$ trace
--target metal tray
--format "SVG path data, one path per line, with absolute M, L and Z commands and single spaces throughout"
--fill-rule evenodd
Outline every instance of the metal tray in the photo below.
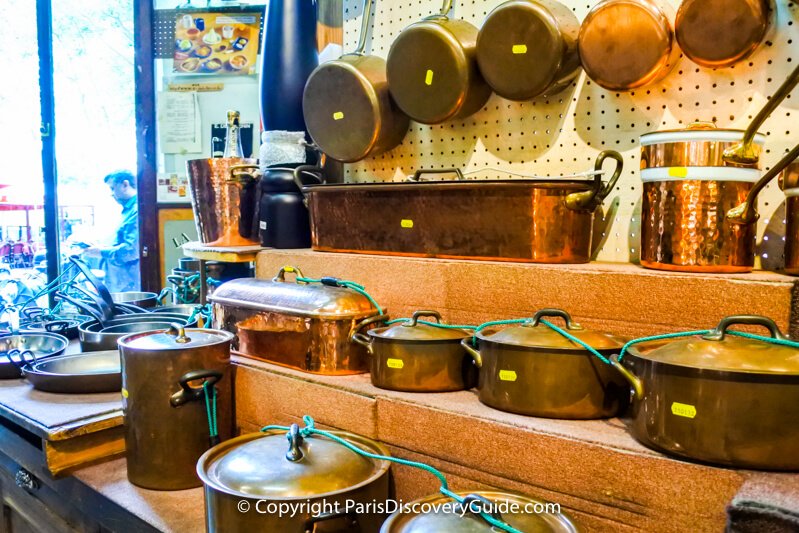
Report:
M 36 389 L 48 392 L 73 394 L 111 392 L 121 391 L 121 364 L 118 350 L 102 351 L 52 357 L 30 363 L 24 367 L 24 376 Z

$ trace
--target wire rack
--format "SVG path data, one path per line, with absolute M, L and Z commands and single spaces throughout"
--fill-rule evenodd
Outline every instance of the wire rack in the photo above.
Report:
M 611 148 L 623 154 L 626 166 L 617 186 L 604 202 L 600 224 L 604 229 L 597 260 L 615 262 L 637 262 L 639 257 L 641 196 L 639 135 L 655 130 L 681 128 L 696 120 L 713 120 L 719 127 L 743 129 L 799 61 L 799 6 L 794 2 L 778 0 L 777 22 L 768 39 L 750 58 L 727 69 L 706 69 L 681 56 L 674 69 L 662 82 L 630 92 L 615 93 L 595 85 L 583 74 L 566 90 L 549 98 L 513 103 L 494 94 L 481 111 L 466 119 L 430 126 L 412 122 L 408 133 L 401 145 L 389 152 L 345 167 L 345 179 L 350 182 L 392 181 L 413 173 L 416 169 L 459 167 L 478 179 L 509 178 L 502 170 L 525 174 L 562 176 L 588 170 L 600 151 Z M 385 58 L 394 39 L 403 28 L 440 9 L 441 0 L 392 1 L 377 0 L 368 52 Z M 781 268 L 785 226 L 784 196 L 774 182 L 759 196 L 758 259 L 763 269 Z M 799 91 L 787 99 L 760 130 L 768 136 L 763 163 L 765 171 L 799 140 Z M 454 16 L 480 26 L 487 14 L 503 0 L 455 0 Z M 355 49 L 363 7 L 362 0 L 344 0 L 345 49 Z M 561 0 L 582 20 L 594 3 Z M 680 2 L 668 1 L 676 9 Z

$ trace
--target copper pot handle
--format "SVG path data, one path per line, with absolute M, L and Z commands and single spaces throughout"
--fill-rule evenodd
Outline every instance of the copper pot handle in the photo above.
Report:
M 226 183 L 233 184 L 245 184 L 253 181 L 257 181 L 260 177 L 260 169 L 259 165 L 249 164 L 242 164 L 238 165 L 232 165 L 229 169 L 229 177 L 226 181 Z M 252 173 L 240 171 L 248 169 L 257 171 Z M 247 176 L 247 179 L 246 179 L 241 176 Z
M 595 161 L 594 168 L 595 171 L 601 171 L 605 160 L 610 158 L 616 161 L 616 167 L 611 177 L 603 187 L 601 175 L 597 174 L 595 177 L 593 186 L 591 190 L 572 193 L 566 197 L 565 202 L 567 208 L 577 211 L 584 211 L 593 212 L 611 192 L 615 186 L 620 176 L 623 169 L 623 158 L 621 154 L 612 150 L 607 150 L 600 153 Z
M 339 519 L 346 519 L 347 521 L 346 525 L 347 531 L 357 531 L 361 533 L 362 529 L 358 520 L 357 514 L 351 511 L 343 511 L 339 512 L 323 513 L 313 516 L 306 520 L 304 527 L 304 531 L 312 533 L 316 533 L 317 529 L 316 525 L 326 522 Z
M 791 92 L 799 82 L 799 65 L 794 70 L 778 89 L 777 89 L 746 130 L 742 141 L 725 150 L 723 154 L 723 161 L 741 165 L 751 165 L 757 163 L 759 159 L 758 154 L 752 150 L 752 145 L 754 137 L 760 127 L 770 115 Z
M 196 401 L 205 397 L 205 391 L 204 387 L 191 387 L 190 382 L 202 379 L 206 380 L 213 386 L 222 379 L 223 375 L 221 372 L 213 370 L 196 370 L 187 372 L 180 377 L 179 382 L 181 390 L 171 395 L 170 400 L 170 405 L 174 408 L 180 407 L 191 401 Z
M 619 355 L 615 354 L 608 358 L 612 366 L 628 381 L 631 386 L 631 392 L 632 398 L 639 401 L 643 399 L 644 395 L 644 391 L 643 382 L 622 364 L 618 359 Z
M 437 323 L 441 323 L 441 316 L 439 312 L 432 310 L 420 310 L 413 313 L 412 317 L 410 322 L 404 323 L 403 326 L 412 327 L 416 326 L 420 317 L 431 317 L 435 318 Z
M 363 329 L 372 324 L 388 320 L 388 316 L 384 314 L 382 315 L 376 315 L 367 318 L 357 323 L 353 328 L 350 334 L 350 341 L 361 345 L 365 347 L 370 355 L 373 355 L 374 349 L 372 343 L 372 339 L 367 335 L 361 332 Z
M 320 167 L 311 165 L 301 165 L 294 169 L 293 172 L 294 181 L 298 188 L 303 198 L 303 202 L 306 207 L 308 207 L 308 196 L 301 190 L 308 185 L 303 181 L 303 176 L 313 176 L 316 180 L 318 185 L 324 184 L 324 169 Z
M 295 267 L 290 265 L 285 265 L 278 271 L 277 275 L 273 278 L 272 282 L 285 282 L 285 273 L 291 273 L 295 274 L 295 277 L 298 278 L 305 277 L 299 267 Z
M 415 171 L 412 177 L 408 177 L 408 181 L 413 181 L 417 182 L 421 181 L 421 176 L 425 174 L 446 174 L 455 173 L 457 177 L 457 180 L 466 180 L 460 168 L 445 168 L 443 169 L 422 169 Z
M 758 195 L 769 182 L 778 175 L 799 156 L 799 144 L 798 144 L 789 152 L 770 170 L 758 180 L 749 192 L 744 202 L 728 211 L 726 216 L 732 223 L 746 225 L 755 223 L 759 217 L 756 207 L 756 199 Z
M 461 345 L 468 353 L 472 358 L 476 367 L 481 368 L 483 363 L 481 354 L 479 350 L 474 347 L 471 343 L 473 337 L 466 337 L 461 340 Z
M 529 325 L 532 327 L 538 326 L 543 317 L 558 317 L 563 319 L 566 325 L 566 328 L 570 330 L 583 330 L 582 326 L 574 322 L 569 313 L 564 310 L 553 308 L 545 308 L 535 313 Z
M 771 319 L 765 316 L 751 315 L 736 315 L 723 318 L 712 332 L 702 337 L 708 340 L 720 341 L 724 339 L 730 326 L 737 324 L 762 326 L 769 330 L 772 338 L 783 340 L 787 339 L 781 332 L 777 324 Z

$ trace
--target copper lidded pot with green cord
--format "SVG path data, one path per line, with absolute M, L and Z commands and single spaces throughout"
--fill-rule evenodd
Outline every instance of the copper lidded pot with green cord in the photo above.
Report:
M 404 320 L 400 323 L 368 330 L 363 334 L 360 328 L 352 334 L 352 340 L 366 347 L 370 357 L 370 371 L 372 384 L 383 389 L 413 392 L 443 392 L 470 389 L 477 384 L 477 369 L 472 359 L 462 346 L 461 341 L 472 336 L 466 330 L 447 326 L 441 323 L 441 316 L 437 311 L 415 311 L 410 319 Z M 422 321 L 421 317 L 433 317 L 435 322 Z M 364 321 L 361 326 L 369 325 Z
M 799 360 L 799 343 L 787 341 L 774 321 L 766 317 L 742 315 L 723 318 L 714 330 L 676 339 L 644 339 L 638 344 L 631 345 L 627 352 L 612 358 L 612 363 L 629 381 L 632 393 L 632 407 L 629 428 L 633 436 L 646 445 L 673 455 L 704 462 L 737 467 L 770 470 L 799 470 Z M 757 337 L 731 330 L 734 325 L 762 326 L 768 329 L 769 337 Z
M 614 416 L 625 407 L 629 394 L 625 378 L 607 361 L 611 354 L 618 353 L 625 343 L 624 339 L 613 335 L 587 329 L 575 323 L 567 312 L 559 309 L 542 309 L 532 317 L 515 326 L 479 328 L 475 336 L 479 347 L 472 346 L 472 339 L 463 339 L 462 344 L 473 357 L 480 370 L 478 388 L 480 401 L 488 406 L 504 411 L 538 417 L 568 419 L 594 419 Z M 585 348 L 542 322 L 546 318 L 561 318 L 565 323 L 564 332 L 585 343 L 601 355 L 602 359 Z

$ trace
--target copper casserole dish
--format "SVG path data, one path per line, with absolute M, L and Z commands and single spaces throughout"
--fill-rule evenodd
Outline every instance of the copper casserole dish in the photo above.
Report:
M 302 279 L 302 272 L 295 267 L 282 267 L 273 280 L 245 278 L 229 281 L 219 286 L 209 299 L 214 305 L 214 326 L 238 335 L 233 345 L 233 353 L 313 373 L 332 375 L 366 373 L 369 367 L 368 354 L 364 347 L 350 341 L 351 334 L 356 328 L 363 327 L 362 321 L 376 322 L 383 319 L 380 313 L 366 297 L 351 289 L 319 283 L 286 282 L 285 273 L 293 273 Z

